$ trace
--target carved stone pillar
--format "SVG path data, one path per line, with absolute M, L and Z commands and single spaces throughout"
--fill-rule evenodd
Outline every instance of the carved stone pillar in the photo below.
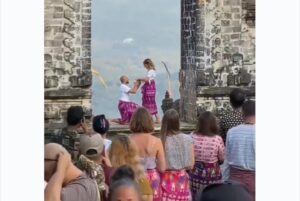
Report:
M 66 125 L 65 120 L 66 111 L 70 106 L 77 105 L 83 106 L 88 120 L 91 116 L 91 88 L 92 83 L 91 62 L 91 0 L 45 0 L 44 14 L 45 28 L 44 55 L 45 105 L 45 135 L 46 139 L 54 136 L 60 129 Z

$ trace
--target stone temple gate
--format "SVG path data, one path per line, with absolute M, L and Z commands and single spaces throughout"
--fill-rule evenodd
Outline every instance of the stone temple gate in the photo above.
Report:
M 179 73 L 180 87 L 180 100 L 179 109 L 182 120 L 188 122 L 195 122 L 198 113 L 204 110 L 218 111 L 229 106 L 228 94 L 233 87 L 243 87 L 248 94 L 250 98 L 254 98 L 255 94 L 255 0 L 181 0 L 181 22 L 181 68 Z M 91 24 L 92 0 L 45 0 L 45 14 L 44 18 L 45 24 L 44 58 L 45 116 L 45 135 L 54 134 L 65 125 L 64 119 L 67 108 L 73 105 L 83 105 L 86 111 L 87 119 L 91 118 L 91 87 L 92 83 L 91 62 Z

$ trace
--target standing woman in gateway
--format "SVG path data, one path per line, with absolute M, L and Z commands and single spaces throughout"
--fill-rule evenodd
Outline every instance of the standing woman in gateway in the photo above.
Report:
M 143 78 L 138 79 L 138 81 L 140 81 L 144 82 L 144 83 L 141 89 L 142 93 L 142 106 L 146 108 L 153 117 L 154 114 L 156 122 L 154 123 L 160 123 L 160 120 L 157 108 L 156 99 L 155 101 L 156 95 L 156 86 L 155 79 L 156 75 L 155 66 L 151 59 L 147 58 L 149 59 L 145 59 L 143 63 L 144 66 L 147 70 L 147 76 Z

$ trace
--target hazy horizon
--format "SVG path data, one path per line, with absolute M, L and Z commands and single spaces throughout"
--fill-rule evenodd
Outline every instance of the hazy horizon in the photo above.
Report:
M 167 73 L 161 61 L 166 62 L 172 74 L 174 99 L 179 98 L 179 90 L 178 74 L 180 67 L 180 1 L 168 0 L 161 1 L 155 0 L 103 0 L 99 1 L 93 1 L 92 6 L 92 67 L 101 73 L 108 86 L 106 89 L 94 77 L 92 89 L 93 93 L 92 100 L 93 114 L 104 114 L 109 118 L 114 118 L 119 117 L 119 112 L 117 106 L 119 98 L 119 77 L 122 75 L 128 75 L 132 85 L 136 78 L 145 76 L 146 72 L 142 63 L 145 58 L 151 58 L 157 66 L 157 96 L 156 101 L 161 114 L 161 103 L 167 89 Z M 139 90 L 138 95 L 130 97 L 132 101 L 141 104 L 141 94 Z

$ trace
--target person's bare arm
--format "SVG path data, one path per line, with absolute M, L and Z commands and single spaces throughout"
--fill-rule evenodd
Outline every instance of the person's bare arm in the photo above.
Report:
M 149 81 L 149 77 L 146 77 L 137 79 L 139 81 L 144 82 L 148 82 Z
M 82 129 L 84 134 L 89 135 L 91 135 L 91 133 L 88 128 L 88 127 L 85 121 L 83 120 L 80 125 L 81 129 Z
M 140 81 L 136 81 L 133 88 L 129 90 L 129 92 L 127 93 L 136 94 L 137 91 L 139 87 L 141 82 Z
M 191 145 L 191 157 L 192 155 L 191 162 L 191 166 L 187 168 L 192 169 L 193 169 L 195 162 L 194 146 L 193 142 Z
M 51 178 L 47 184 L 46 188 L 45 189 L 44 200 L 47 201 L 61 201 L 61 194 L 63 181 L 64 177 L 64 173 L 59 171 L 58 171 L 54 173 L 54 174 Z
M 52 176 L 46 186 L 44 194 L 45 197 L 44 198 L 45 201 L 61 201 L 61 196 L 62 188 L 66 170 L 70 164 L 71 162 L 71 158 L 70 154 L 66 153 L 60 153 L 58 159 L 56 171 Z
M 163 142 L 159 139 L 158 138 L 156 143 L 158 147 L 157 156 L 157 168 L 160 172 L 164 172 L 166 169 L 166 165 L 165 156 L 164 149 L 162 143 Z
M 222 164 L 223 164 L 225 156 L 225 149 L 224 144 L 222 139 L 221 139 L 219 144 L 218 147 L 218 158 L 220 166 Z

